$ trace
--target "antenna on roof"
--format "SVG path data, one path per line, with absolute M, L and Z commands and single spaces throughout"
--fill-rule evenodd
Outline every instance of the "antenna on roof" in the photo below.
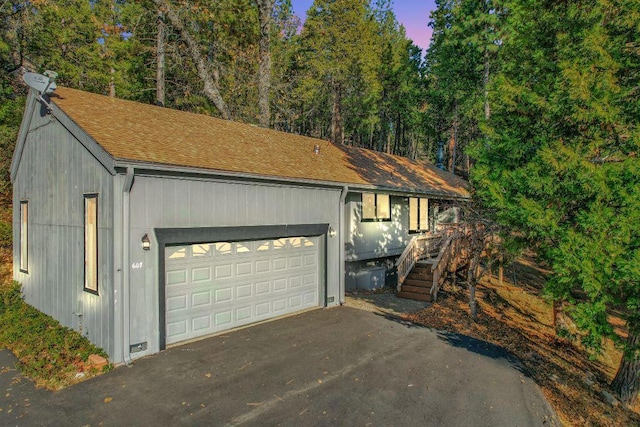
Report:
M 55 71 L 45 70 L 44 75 L 30 72 L 24 73 L 23 78 L 26 84 L 38 92 L 36 99 L 40 102 L 51 112 L 51 106 L 44 100 L 43 95 L 49 95 L 53 93 L 57 87 L 55 81 L 58 75 Z

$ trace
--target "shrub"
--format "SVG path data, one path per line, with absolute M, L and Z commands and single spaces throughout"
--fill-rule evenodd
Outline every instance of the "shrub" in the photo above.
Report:
M 76 331 L 61 325 L 58 321 L 27 304 L 23 299 L 20 283 L 14 282 L 0 288 L 0 346 L 5 346 L 12 350 L 19 360 L 23 374 L 35 380 L 37 384 L 53 389 L 57 389 L 78 381 L 78 371 L 82 372 L 86 369 L 84 363 L 91 354 L 97 354 L 107 357 L 105 352 L 94 345 Z M 98 372 L 90 372 L 83 377 L 87 378 Z
M 12 247 L 12 226 L 9 222 L 0 221 L 0 247 L 8 248 Z

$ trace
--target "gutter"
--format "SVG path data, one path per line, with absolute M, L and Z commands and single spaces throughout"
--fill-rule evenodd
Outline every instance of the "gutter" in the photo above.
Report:
M 156 177 L 177 176 L 206 180 L 214 179 L 231 182 L 247 181 L 269 185 L 277 184 L 284 185 L 297 185 L 303 187 L 326 188 L 335 189 L 348 187 L 349 191 L 360 191 L 365 192 L 380 191 L 393 196 L 407 197 L 408 196 L 438 198 L 463 201 L 471 199 L 470 195 L 454 194 L 435 190 L 429 191 L 421 191 L 417 188 L 409 189 L 393 188 L 362 183 L 353 183 L 328 181 L 289 177 L 262 175 L 251 173 L 208 169 L 193 167 L 171 165 L 116 159 L 115 168 L 135 168 L 138 176 L 152 176 Z
M 345 301 L 345 230 L 346 228 L 344 223 L 345 217 L 345 205 L 346 197 L 349 191 L 349 186 L 344 186 L 341 192 L 339 206 L 339 282 L 339 303 L 342 305 Z
M 135 170 L 129 166 L 126 171 L 125 181 L 123 187 L 123 202 L 122 206 L 123 212 L 122 230 L 123 250 L 123 289 L 121 297 L 122 309 L 122 337 L 123 341 L 122 356 L 122 361 L 129 366 L 132 362 L 130 355 L 130 192 L 133 185 Z

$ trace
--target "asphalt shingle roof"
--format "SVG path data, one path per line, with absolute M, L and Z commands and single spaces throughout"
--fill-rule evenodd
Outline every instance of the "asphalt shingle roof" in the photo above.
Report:
M 50 99 L 55 104 L 113 157 L 118 160 L 249 174 L 259 176 L 312 180 L 360 186 L 370 185 L 393 191 L 437 194 L 453 197 L 468 197 L 467 182 L 454 175 L 440 170 L 430 163 L 412 161 L 406 158 L 348 146 L 338 146 L 323 140 L 267 129 L 232 121 L 99 95 L 59 86 Z M 319 154 L 314 153 L 314 145 L 320 145 Z

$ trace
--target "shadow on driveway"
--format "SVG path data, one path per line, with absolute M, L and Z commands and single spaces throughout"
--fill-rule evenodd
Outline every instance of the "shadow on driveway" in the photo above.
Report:
M 0 425 L 131 425 L 138 426 L 183 425 L 463 425 L 485 426 L 514 425 L 524 426 L 553 425 L 556 418 L 534 382 L 517 370 L 504 353 L 480 343 L 401 323 L 373 313 L 346 307 L 313 311 L 171 348 L 159 354 L 138 360 L 130 367 L 124 367 L 58 392 L 51 392 L 25 387 L 17 404 L 0 395 Z M 0 384 L 4 384 L 5 373 L 0 373 Z

